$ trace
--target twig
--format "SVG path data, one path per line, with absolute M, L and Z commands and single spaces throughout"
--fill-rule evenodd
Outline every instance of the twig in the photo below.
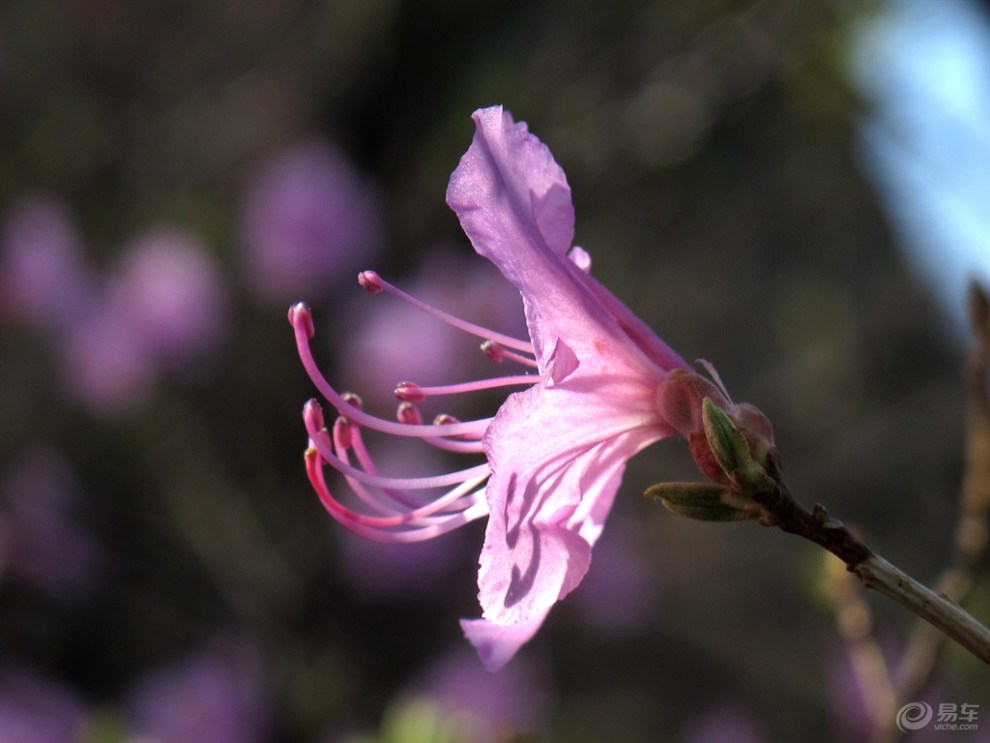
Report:
M 990 631 L 955 602 L 918 582 L 879 556 L 873 556 L 855 566 L 852 570 L 866 586 L 886 595 L 942 631 L 987 664 L 990 665 Z
M 770 492 L 753 494 L 753 499 L 762 506 L 764 513 L 759 522 L 809 539 L 843 560 L 848 570 L 858 576 L 864 585 L 886 595 L 934 626 L 968 650 L 985 663 L 990 666 L 990 631 L 957 604 L 923 585 L 872 551 L 840 522 L 830 517 L 822 506 L 817 505 L 811 513 L 792 497 L 783 482 L 777 479 L 777 486 Z M 776 479 L 780 473 L 767 473 Z

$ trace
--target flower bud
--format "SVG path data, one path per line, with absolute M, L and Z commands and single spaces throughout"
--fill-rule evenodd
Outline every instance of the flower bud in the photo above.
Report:
M 691 455 L 700 471 L 712 481 L 741 490 L 760 489 L 772 485 L 766 471 L 775 476 L 779 471 L 779 461 L 774 444 L 772 427 L 765 415 L 749 403 L 734 404 L 729 398 L 713 369 L 708 368 L 717 381 L 712 381 L 695 372 L 683 369 L 672 370 L 657 391 L 657 404 L 662 417 L 688 440 Z

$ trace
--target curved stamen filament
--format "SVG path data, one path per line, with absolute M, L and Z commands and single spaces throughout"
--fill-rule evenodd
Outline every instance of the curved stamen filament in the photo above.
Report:
M 380 473 L 364 443 L 359 428 L 343 418 L 338 418 L 333 427 L 333 445 L 339 459 L 350 466 L 349 450 L 354 452 L 360 466 L 369 474 L 376 475 Z M 487 479 L 487 473 L 473 480 L 467 480 L 451 492 L 455 494 L 449 503 L 437 504 L 437 498 L 420 497 L 397 488 L 378 488 L 384 495 L 393 501 L 416 512 L 420 509 L 432 507 L 438 512 L 460 511 L 465 508 L 464 498 L 458 499 L 457 493 L 464 495 Z M 376 495 L 360 481 L 350 475 L 344 474 L 345 479 L 360 500 L 379 513 L 390 516 L 397 516 L 403 512 Z M 318 432 L 324 440 L 328 437 L 325 428 Z M 472 503 L 478 499 L 474 495 Z
M 364 442 L 360 427 L 349 423 L 351 432 L 350 437 L 351 448 L 354 452 L 360 466 L 367 472 L 374 475 L 379 475 L 380 471 L 375 464 Z M 394 501 L 406 507 L 415 508 L 423 505 L 425 499 L 396 488 L 382 488 L 382 492 Z M 347 477 L 353 488 L 357 481 L 352 478 Z M 341 458 L 346 461 L 346 452 L 341 452 Z
M 425 520 L 429 517 L 448 512 L 458 513 L 479 502 L 480 492 L 472 492 L 487 479 L 487 473 L 481 476 L 466 480 L 442 495 L 407 511 L 396 511 L 380 501 L 360 482 L 353 478 L 345 475 L 346 480 L 364 502 L 377 511 L 386 515 L 380 516 L 367 516 L 354 513 L 362 518 L 363 523 L 372 526 L 389 527 L 412 524 Z
M 494 340 L 508 347 L 527 353 L 533 354 L 533 348 L 531 343 L 504 334 L 489 330 L 481 326 L 469 322 L 438 309 L 412 296 L 383 279 L 375 271 L 363 271 L 359 276 L 359 281 L 364 288 L 373 293 L 384 292 L 403 300 L 420 310 L 452 326 L 481 338 Z
M 480 440 L 452 440 L 441 437 L 434 438 L 424 438 L 424 441 L 440 449 L 452 452 L 461 453 L 478 454 L 483 453 L 483 448 Z M 401 402 L 397 411 L 397 419 L 402 422 L 421 424 L 422 420 L 421 413 L 414 403 L 407 401 Z M 433 422 L 438 426 L 443 425 L 442 420 Z
M 345 475 L 345 479 L 358 498 L 368 506 L 379 513 L 387 515 L 396 515 L 402 512 L 393 506 L 385 503 L 361 483 Z M 334 425 L 332 439 L 334 447 L 342 460 L 350 464 L 348 452 L 353 441 L 353 435 L 350 430 L 350 423 L 345 418 L 338 418 Z
M 425 442 L 439 449 L 453 453 L 474 454 L 480 454 L 484 451 L 482 442 L 477 440 L 451 440 L 438 437 L 436 438 L 424 438 Z
M 290 308 L 289 318 L 294 330 L 299 356 L 311 380 L 320 392 L 341 415 L 358 424 L 369 428 L 394 435 L 416 437 L 436 437 L 438 432 L 435 425 L 415 425 L 386 420 L 370 415 L 347 400 L 332 387 L 319 370 L 311 351 L 310 342 L 313 331 L 312 317 L 308 307 L 301 302 Z M 463 436 L 480 437 L 492 419 L 482 419 L 468 422 L 452 424 L 441 433 L 446 436 Z
M 323 467 L 320 453 L 311 448 L 306 451 L 305 458 L 307 475 L 322 504 L 331 516 L 349 530 L 360 536 L 382 542 L 414 542 L 433 538 L 488 514 L 487 506 L 483 500 L 475 502 L 464 510 L 443 518 L 426 521 L 419 525 L 404 529 L 389 529 L 368 523 L 368 518 L 360 515 L 344 506 L 332 496 L 323 476 Z
M 314 427 L 313 416 L 304 416 L 306 428 L 313 445 L 325 461 L 343 474 L 351 476 L 362 483 L 383 488 L 412 489 L 426 489 L 450 486 L 474 478 L 488 475 L 490 471 L 487 463 L 437 476 L 398 478 L 383 476 L 364 471 L 346 463 L 334 453 L 327 430 Z
M 399 399 L 414 402 L 420 402 L 429 396 L 450 395 L 472 392 L 506 386 L 523 385 L 530 385 L 540 381 L 538 376 L 529 374 L 497 377 L 469 382 L 446 385 L 424 387 L 411 382 L 402 382 L 395 388 L 395 394 Z
M 502 345 L 490 339 L 481 344 L 481 349 L 490 360 L 500 363 L 507 359 L 532 368 L 538 368 L 538 364 L 535 359 L 515 352 L 507 349 Z
M 382 475 L 361 435 L 364 428 L 387 434 L 417 438 L 441 450 L 477 455 L 484 453 L 482 439 L 493 419 L 487 418 L 463 422 L 445 414 L 437 417 L 432 424 L 423 425 L 422 416 L 415 404 L 431 396 L 460 394 L 517 385 L 531 385 L 541 381 L 537 374 L 519 374 L 457 384 L 423 387 L 407 382 L 399 385 L 395 393 L 402 401 L 394 421 L 367 414 L 356 396 L 338 393 L 323 375 L 313 357 L 311 340 L 315 333 L 312 314 L 305 304 L 299 303 L 290 308 L 289 315 L 300 359 L 314 385 L 339 414 L 330 432 L 325 428 L 322 408 L 315 399 L 304 404 L 303 419 L 310 440 L 305 456 L 308 477 L 322 504 L 331 516 L 351 531 L 368 538 L 388 542 L 412 542 L 434 537 L 489 514 L 484 489 L 491 472 L 487 463 L 434 476 L 422 477 L 393 477 Z M 452 326 L 486 339 L 482 349 L 497 362 L 508 358 L 530 368 L 538 368 L 531 344 L 456 318 L 401 291 L 372 272 L 363 272 L 358 279 L 368 291 L 389 293 Z M 327 485 L 324 469 L 327 464 L 340 473 L 356 499 L 357 511 L 335 498 Z

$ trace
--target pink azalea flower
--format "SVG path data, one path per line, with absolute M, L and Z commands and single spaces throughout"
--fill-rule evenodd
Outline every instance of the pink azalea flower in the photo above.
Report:
M 478 518 L 489 516 L 478 576 L 482 619 L 462 620 L 462 628 L 490 671 L 500 668 L 534 635 L 555 603 L 576 588 L 589 568 L 592 547 L 601 533 L 628 460 L 647 445 L 678 432 L 663 415 L 658 397 L 669 372 L 689 366 L 590 274 L 590 256 L 572 243 L 575 216 L 566 177 L 544 144 L 497 106 L 474 113 L 478 132 L 451 178 L 446 197 L 477 252 L 492 261 L 522 296 L 530 339 L 522 340 L 499 334 L 426 306 L 369 271 L 359 278 L 366 290 L 392 294 L 486 341 L 482 346 L 492 359 L 518 364 L 525 373 L 437 387 L 403 383 L 395 391 L 401 402 L 397 422 L 365 413 L 356 397 L 339 394 L 318 371 L 309 347 L 314 322 L 306 305 L 293 305 L 289 314 L 304 365 L 318 388 L 340 416 L 328 432 L 317 402 L 308 402 L 303 413 L 311 444 L 306 455 L 308 475 L 328 512 L 352 531 L 377 540 L 401 542 L 430 538 Z M 363 429 L 414 438 L 455 453 L 486 455 L 483 463 L 435 477 L 400 478 L 381 475 L 363 441 Z M 419 405 L 432 397 L 508 386 L 527 387 L 508 396 L 493 417 L 461 422 L 443 415 L 432 425 L 422 425 Z M 323 473 L 325 463 L 340 472 L 367 510 L 353 510 L 331 494 Z

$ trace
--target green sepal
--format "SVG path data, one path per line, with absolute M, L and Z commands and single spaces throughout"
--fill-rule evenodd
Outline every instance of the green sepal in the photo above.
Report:
M 730 497 L 734 494 L 724 486 L 712 483 L 701 483 L 672 482 L 655 484 L 646 490 L 646 495 L 657 499 L 669 510 L 679 515 L 698 520 L 714 522 L 734 521 L 748 518 L 744 511 L 725 502 L 726 496 Z

